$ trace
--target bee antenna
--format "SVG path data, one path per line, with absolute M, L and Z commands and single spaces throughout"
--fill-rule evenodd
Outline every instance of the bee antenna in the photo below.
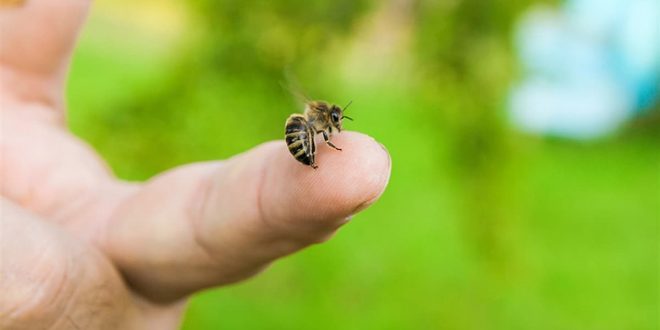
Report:
M 352 104 L 352 100 L 350 101 L 349 101 L 347 105 L 344 107 L 342 111 L 346 111 L 347 108 Z
M 350 117 L 346 116 L 342 116 L 342 120 L 343 119 L 345 118 L 351 120 L 352 121 L 354 120 Z

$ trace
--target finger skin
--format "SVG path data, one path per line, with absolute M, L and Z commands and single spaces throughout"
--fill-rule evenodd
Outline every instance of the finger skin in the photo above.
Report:
M 372 204 L 382 193 L 388 183 L 391 164 L 389 156 L 383 147 L 370 137 L 359 133 L 345 132 L 333 138 L 333 142 L 344 150 L 338 151 L 319 143 L 317 158 L 318 170 L 302 165 L 290 156 L 284 141 L 269 142 L 224 162 L 214 162 L 194 165 L 176 169 L 154 179 L 135 192 L 113 217 L 107 230 L 104 248 L 124 273 L 133 287 L 147 297 L 159 301 L 171 301 L 205 287 L 234 282 L 255 274 L 275 259 L 327 238 L 352 215 Z
M 74 44 L 91 2 L 87 0 L 30 0 L 13 7 L 0 6 L 0 72 L 0 99 L 12 99 L 47 104 L 63 113 L 63 91 L 67 69 Z
M 142 322 L 135 305 L 119 274 L 104 257 L 90 245 L 77 240 L 57 227 L 42 221 L 11 203 L 3 199 L 0 203 L 0 251 L 1 255 L 0 272 L 0 329 L 114 329 L 121 328 L 126 329 L 137 328 Z

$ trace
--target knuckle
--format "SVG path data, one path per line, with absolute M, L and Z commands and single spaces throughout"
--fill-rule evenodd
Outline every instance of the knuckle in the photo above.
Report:
M 9 267 L 14 269 L 3 269 L 3 279 L 0 291 L 4 292 L 0 301 L 0 328 L 7 329 L 21 328 L 24 324 L 29 324 L 31 328 L 49 328 L 54 324 L 64 315 L 67 304 L 67 297 L 73 294 L 74 288 L 70 280 L 70 261 L 59 249 L 46 249 L 36 259 L 29 262 L 30 269 Z

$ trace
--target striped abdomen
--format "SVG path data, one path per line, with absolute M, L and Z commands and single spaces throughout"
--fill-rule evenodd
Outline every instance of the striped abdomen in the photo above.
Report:
M 315 151 L 314 134 L 312 128 L 301 114 L 295 114 L 290 116 L 287 120 L 285 128 L 285 139 L 289 150 L 295 159 L 306 165 L 316 168 L 314 156 L 315 156 Z

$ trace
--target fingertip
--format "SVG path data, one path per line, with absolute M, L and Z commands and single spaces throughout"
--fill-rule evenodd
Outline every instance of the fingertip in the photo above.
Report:
M 333 137 L 333 141 L 342 151 L 334 150 L 321 141 L 317 141 L 317 153 L 316 160 L 319 167 L 315 170 L 296 161 L 289 153 L 284 142 L 272 146 L 273 155 L 262 192 L 273 197 L 265 200 L 264 209 L 268 215 L 272 215 L 275 220 L 297 224 L 305 223 L 335 226 L 344 223 L 346 218 L 368 207 L 378 199 L 385 189 L 389 180 L 391 168 L 390 156 L 385 148 L 371 137 L 360 133 L 346 131 Z
M 337 191 L 339 200 L 335 201 L 342 217 L 347 217 L 366 208 L 375 202 L 384 191 L 389 180 L 391 169 L 391 159 L 386 149 L 372 137 L 357 132 L 344 132 L 333 139 L 334 143 L 343 147 L 343 152 L 336 152 L 324 145 L 319 147 L 319 153 L 318 157 L 319 163 L 323 162 L 326 171 L 317 179 L 323 181 L 323 185 Z

